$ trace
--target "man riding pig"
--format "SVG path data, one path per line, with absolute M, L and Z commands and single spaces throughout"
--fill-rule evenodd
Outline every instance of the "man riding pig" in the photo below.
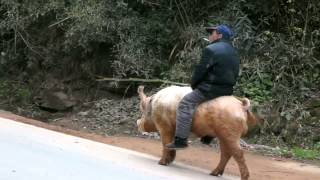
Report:
M 256 123 L 256 119 L 250 110 L 250 101 L 246 98 L 238 98 L 231 96 L 239 73 L 239 58 L 235 50 L 230 43 L 232 32 L 227 26 L 223 25 L 205 28 L 210 33 L 209 38 L 210 44 L 204 49 L 201 60 L 195 69 L 192 76 L 191 87 L 184 87 L 172 86 L 161 90 L 151 97 L 147 97 L 143 91 L 143 87 L 139 87 L 138 92 L 141 100 L 140 104 L 140 108 L 143 114 L 141 119 L 137 120 L 137 124 L 140 131 L 145 132 L 159 132 L 163 146 L 163 152 L 159 164 L 166 165 L 172 162 L 175 158 L 177 149 L 182 149 L 188 146 L 187 139 L 191 131 L 196 135 L 202 138 L 202 142 L 209 144 L 213 137 L 217 137 L 219 140 L 221 152 L 220 162 L 216 168 L 212 171 L 211 175 L 218 176 L 223 174 L 226 165 L 230 158 L 234 157 L 239 167 L 242 180 L 246 180 L 249 176 L 249 172 L 244 159 L 243 151 L 240 147 L 240 138 L 247 133 L 248 128 Z

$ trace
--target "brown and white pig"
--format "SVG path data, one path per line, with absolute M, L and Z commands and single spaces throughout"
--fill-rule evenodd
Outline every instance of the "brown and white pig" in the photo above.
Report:
M 219 176 L 223 174 L 226 165 L 231 156 L 235 159 L 239 167 L 242 180 L 245 180 L 249 178 L 249 172 L 244 157 L 244 153 L 240 146 L 240 138 L 247 133 L 249 127 L 254 126 L 256 122 L 256 118 L 250 111 L 250 101 L 246 98 L 239 98 L 232 96 L 222 96 L 200 104 L 194 114 L 192 124 L 192 133 L 199 137 L 209 136 L 218 138 L 220 145 L 221 155 L 219 164 L 210 174 L 214 176 Z M 193 90 L 189 87 L 172 86 L 164 88 L 152 96 L 147 97 L 144 92 L 144 87 L 140 86 L 138 89 L 140 100 L 140 109 L 142 113 L 142 117 L 137 120 L 137 125 L 140 132 L 159 132 L 163 146 L 162 156 L 158 164 L 167 165 L 175 159 L 176 151 L 166 149 L 165 145 L 173 141 L 176 127 L 176 113 L 179 102 L 185 95 Z

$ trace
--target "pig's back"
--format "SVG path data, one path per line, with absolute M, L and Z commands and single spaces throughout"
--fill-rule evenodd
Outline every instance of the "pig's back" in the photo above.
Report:
M 182 98 L 187 94 L 193 91 L 192 90 L 190 87 L 170 86 L 168 87 L 163 89 L 156 93 L 152 98 L 152 111 L 158 111 L 157 114 L 166 113 L 166 114 L 171 113 L 175 113 L 178 105 Z

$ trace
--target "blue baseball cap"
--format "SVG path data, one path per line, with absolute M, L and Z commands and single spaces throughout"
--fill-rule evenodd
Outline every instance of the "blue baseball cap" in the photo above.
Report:
M 218 33 L 223 35 L 223 37 L 221 38 L 226 39 L 231 39 L 233 37 L 233 33 L 231 29 L 228 26 L 224 25 L 217 25 L 219 26 L 214 26 L 206 27 L 206 31 L 210 33 L 214 30 L 216 30 Z

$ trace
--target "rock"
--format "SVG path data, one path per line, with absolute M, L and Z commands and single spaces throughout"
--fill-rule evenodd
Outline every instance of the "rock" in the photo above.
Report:
M 34 98 L 35 103 L 41 108 L 48 111 L 65 111 L 71 109 L 75 104 L 76 106 L 76 102 L 66 94 L 64 92 L 60 91 L 45 91 L 41 95 Z
M 90 113 L 88 112 L 79 112 L 78 115 L 81 116 L 86 116 Z

